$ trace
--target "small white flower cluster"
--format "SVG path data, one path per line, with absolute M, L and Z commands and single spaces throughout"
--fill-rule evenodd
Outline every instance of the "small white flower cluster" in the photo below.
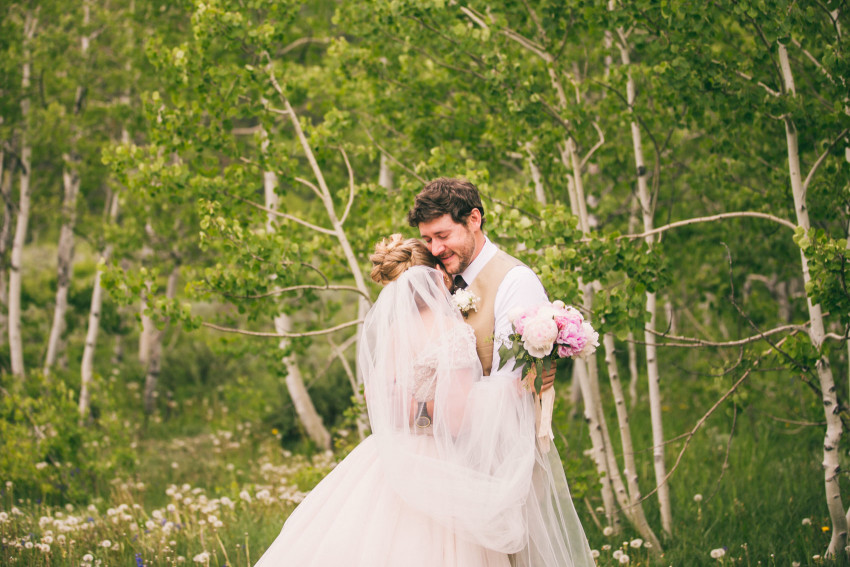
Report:
M 710 556 L 715 559 L 722 559 L 726 554 L 726 549 L 724 548 L 718 548 L 710 551 Z
M 452 295 L 452 304 L 464 314 L 466 314 L 470 311 L 476 311 L 477 313 L 480 298 L 467 289 L 457 289 Z

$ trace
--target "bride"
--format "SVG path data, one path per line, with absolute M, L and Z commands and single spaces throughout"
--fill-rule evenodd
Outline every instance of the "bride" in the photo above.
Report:
M 482 375 L 473 332 L 451 301 L 444 274 L 421 241 L 395 235 L 377 244 L 371 278 L 385 286 L 365 320 L 358 353 L 372 433 L 312 491 L 286 521 L 280 534 L 259 561 L 256 567 L 590 567 L 595 564 L 571 500 L 558 452 L 540 453 L 535 440 L 535 414 L 532 394 L 523 390 L 516 378 Z

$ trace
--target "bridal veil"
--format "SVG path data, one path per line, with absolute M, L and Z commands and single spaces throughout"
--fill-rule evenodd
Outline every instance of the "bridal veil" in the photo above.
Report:
M 475 352 L 475 336 L 456 308 L 452 306 L 440 272 L 421 266 L 408 269 L 402 276 L 385 286 L 365 320 L 357 359 L 362 370 L 372 432 L 377 446 L 378 464 L 390 486 L 408 506 L 462 537 L 494 551 L 511 555 L 511 563 L 518 567 L 590 567 L 595 564 L 571 499 L 564 472 L 555 448 L 543 454 L 536 445 L 534 396 L 522 389 L 515 377 L 496 374 L 485 378 Z

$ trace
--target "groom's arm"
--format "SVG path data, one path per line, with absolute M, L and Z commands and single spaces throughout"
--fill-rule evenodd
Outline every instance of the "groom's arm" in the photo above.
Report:
M 507 314 L 518 308 L 523 309 L 549 301 L 545 290 L 536 274 L 529 268 L 525 266 L 517 266 L 509 271 L 498 288 L 494 303 L 495 324 L 494 329 L 494 349 L 491 375 L 496 373 L 500 363 L 499 348 L 503 339 L 512 333 L 513 328 Z M 500 374 L 510 374 L 519 379 L 522 374 L 522 366 L 511 372 L 507 369 L 513 366 L 510 360 Z M 547 380 L 550 385 L 552 380 Z

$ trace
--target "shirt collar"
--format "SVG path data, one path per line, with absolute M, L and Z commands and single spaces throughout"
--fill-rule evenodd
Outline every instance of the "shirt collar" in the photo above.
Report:
M 468 285 L 471 285 L 475 279 L 480 273 L 489 261 L 497 254 L 498 250 L 497 246 L 494 244 L 485 235 L 485 243 L 482 249 L 477 256 L 461 274 L 461 275 Z

